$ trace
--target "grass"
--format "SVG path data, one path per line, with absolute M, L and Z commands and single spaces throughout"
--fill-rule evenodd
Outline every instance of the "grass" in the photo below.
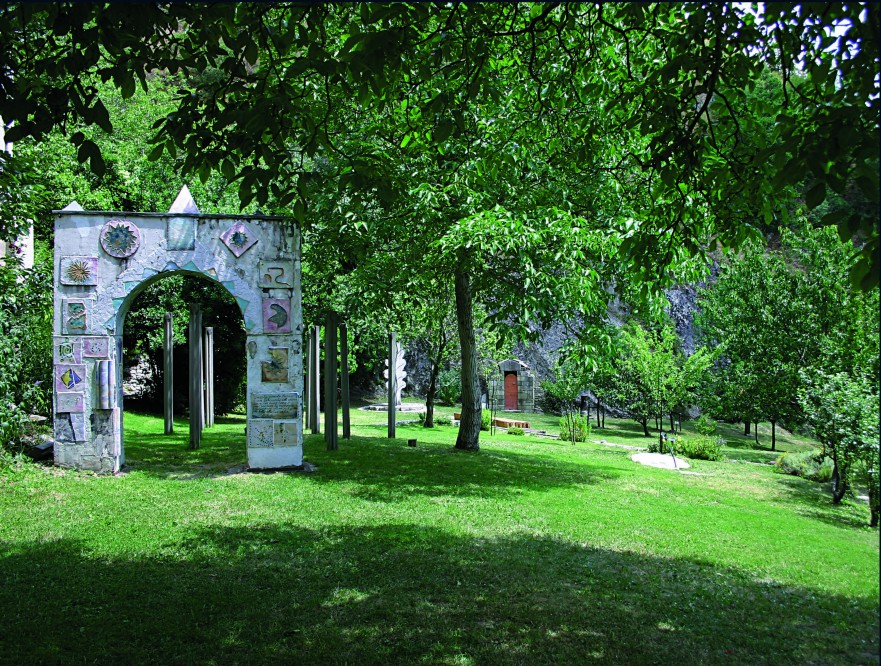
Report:
M 385 438 L 385 413 L 353 412 L 354 438 L 328 453 L 321 436 L 307 436 L 304 457 L 318 467 L 316 474 L 240 474 L 245 459 L 243 417 L 230 417 L 204 433 L 200 451 L 186 449 L 186 422 L 179 421 L 175 437 L 163 437 L 161 418 L 125 415 L 127 474 L 109 478 L 6 459 L 0 468 L 0 602 L 0 661 L 10 663 L 426 663 L 437 664 L 574 663 L 769 663 L 878 664 L 879 532 L 866 528 L 867 508 L 853 500 L 833 508 L 823 486 L 773 473 L 770 466 L 694 461 L 690 475 L 639 466 L 621 448 L 484 432 L 480 454 L 453 452 L 454 427 L 399 426 L 396 441 Z M 608 432 L 595 430 L 592 438 L 639 445 L 646 440 L 625 421 L 607 420 Z M 780 446 L 810 446 L 810 442 L 784 439 Z

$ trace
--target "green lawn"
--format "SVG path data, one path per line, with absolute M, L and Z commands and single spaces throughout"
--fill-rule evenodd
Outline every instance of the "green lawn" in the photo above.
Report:
M 879 564 L 878 531 L 866 528 L 868 508 L 855 500 L 833 508 L 825 487 L 773 473 L 768 465 L 694 461 L 689 474 L 637 466 L 626 449 L 502 434 L 483 437 L 480 454 L 453 452 L 455 427 L 398 426 L 398 440 L 385 439 L 385 413 L 353 412 L 354 439 L 327 453 L 321 436 L 307 436 L 304 457 L 319 468 L 314 474 L 247 474 L 240 471 L 245 459 L 243 417 L 222 419 L 203 435 L 203 449 L 189 452 L 184 420 L 173 438 L 162 436 L 162 419 L 126 414 L 127 473 L 111 478 L 8 460 L 0 464 L 0 661 L 11 663 L 427 663 L 436 664 L 573 663 L 878 664 Z M 608 420 L 608 431 L 595 430 L 591 438 L 644 446 L 642 434 L 626 421 Z M 809 446 L 811 442 L 782 438 L 781 448 Z M 528 415 L 551 430 L 554 418 Z

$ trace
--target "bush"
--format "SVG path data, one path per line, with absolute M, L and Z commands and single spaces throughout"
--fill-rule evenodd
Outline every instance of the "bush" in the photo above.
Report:
M 434 424 L 437 426 L 447 426 L 452 425 L 452 420 L 450 416 L 444 415 L 439 415 L 434 418 Z
M 481 431 L 489 431 L 491 424 L 491 415 L 489 411 L 483 410 L 481 413 Z
M 693 425 L 695 430 L 700 434 L 708 437 L 715 434 L 717 430 L 717 422 L 705 414 L 701 414 L 699 418 L 694 421 Z
M 572 442 L 583 442 L 587 441 L 591 434 L 591 426 L 586 417 L 578 415 L 569 415 L 561 418 L 560 423 L 560 439 Z
M 675 441 L 674 449 L 675 453 L 687 458 L 714 461 L 722 460 L 721 448 L 724 443 L 724 439 L 717 437 L 704 437 L 693 438 L 677 437 Z
M 830 481 L 832 477 L 833 465 L 831 459 L 825 457 L 820 450 L 813 451 L 787 452 L 779 456 L 775 462 L 775 472 L 783 474 L 798 476 L 815 482 L 824 483 Z
M 519 427 L 513 426 L 507 429 L 507 434 L 518 436 L 522 436 L 525 434 L 523 429 Z
M 458 368 L 450 368 L 439 373 L 438 378 L 438 386 L 437 399 L 441 404 L 450 405 L 454 405 L 458 402 L 461 392 L 461 377 Z

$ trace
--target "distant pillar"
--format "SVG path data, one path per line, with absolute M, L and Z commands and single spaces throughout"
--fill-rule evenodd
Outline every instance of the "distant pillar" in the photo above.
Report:
M 388 392 L 387 396 L 388 418 L 388 430 L 387 434 L 388 438 L 395 438 L 396 434 L 396 374 L 395 370 L 396 366 L 396 356 L 397 346 L 394 332 L 389 334 L 388 367 L 386 371 L 388 382 L 387 381 Z
M 339 328 L 340 342 L 340 358 L 341 362 L 340 373 L 340 378 L 342 401 L 342 421 L 343 439 L 351 439 L 350 410 L 350 396 L 349 381 L 347 325 L 342 323 Z
M 171 313 L 165 313 L 165 332 L 163 354 L 164 352 L 164 430 L 165 434 L 173 434 L 173 321 Z
M 338 407 L 337 392 L 337 314 L 332 312 L 326 317 L 325 338 L 325 438 L 328 450 L 333 451 L 338 449 L 338 439 L 337 416 Z
M 310 355 L 312 372 L 310 379 L 310 427 L 313 434 L 320 434 L 321 431 L 320 426 L 320 326 L 313 326 L 312 329 Z
M 213 355 L 214 350 L 213 333 L 213 327 L 206 327 L 204 330 L 204 338 L 203 361 L 205 389 L 204 393 L 205 397 L 204 402 L 204 423 L 205 427 L 210 428 L 214 426 L 214 378 Z
M 304 411 L 303 415 L 304 431 L 311 423 L 312 412 L 311 401 L 311 393 L 310 386 L 312 357 L 311 350 L 311 332 L 307 330 L 304 336 L 304 357 L 303 371 L 305 375 L 304 380 L 304 384 L 303 407 Z
M 190 308 L 189 333 L 189 425 L 190 448 L 198 449 L 201 443 L 202 415 L 202 317 L 200 305 L 191 303 Z

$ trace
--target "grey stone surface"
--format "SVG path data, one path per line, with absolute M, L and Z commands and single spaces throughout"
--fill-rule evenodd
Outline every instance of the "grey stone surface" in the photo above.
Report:
M 115 407 L 107 411 L 109 423 L 92 420 L 99 403 L 94 371 L 98 360 L 83 353 L 80 363 L 85 366 L 83 414 L 55 413 L 55 464 L 110 473 L 118 471 L 124 460 L 121 336 L 126 315 L 136 295 L 152 283 L 172 273 L 203 276 L 221 283 L 239 303 L 248 337 L 248 419 L 252 419 L 250 393 L 302 393 L 302 318 L 299 245 L 299 231 L 274 218 L 201 215 L 185 187 L 169 213 L 86 212 L 74 204 L 55 214 L 55 261 L 54 334 L 82 339 L 84 347 L 101 338 L 110 338 L 105 360 L 114 362 Z M 286 304 L 289 357 L 288 382 L 263 383 L 260 364 L 267 360 L 270 341 L 264 323 L 264 298 Z M 249 466 L 265 468 L 297 466 L 302 463 L 302 409 L 298 407 L 296 425 L 285 424 L 282 440 L 288 445 L 273 448 L 271 453 L 248 447 Z M 108 221 L 123 219 L 136 226 L 142 242 L 130 257 L 116 258 L 102 249 L 99 235 Z M 292 271 L 290 286 L 265 286 L 261 268 L 280 263 Z M 96 258 L 95 262 L 85 262 L 86 272 L 96 268 L 96 285 L 89 275 L 79 284 L 64 284 L 79 274 L 67 275 L 73 257 Z M 237 247 L 235 253 L 220 237 L 240 223 L 248 231 L 247 248 Z M 86 322 L 69 321 L 79 313 L 69 311 L 69 303 L 83 302 Z M 60 279 L 62 262 L 66 268 L 65 280 Z M 188 241 L 191 228 L 195 239 Z

